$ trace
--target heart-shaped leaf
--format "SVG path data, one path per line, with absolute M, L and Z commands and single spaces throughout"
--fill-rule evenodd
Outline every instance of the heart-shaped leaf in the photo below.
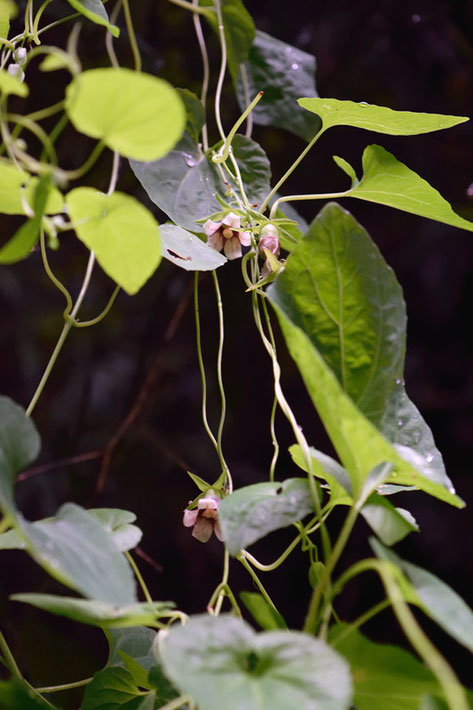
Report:
M 234 617 L 201 615 L 193 617 L 181 628 L 172 628 L 162 645 L 161 656 L 165 672 L 181 692 L 190 694 L 199 706 L 208 710 L 264 710 L 287 710 L 292 707 L 301 710 L 347 710 L 350 706 L 352 683 L 346 662 L 329 646 L 320 640 L 299 632 L 271 631 L 257 634 L 243 621 Z
M 89 136 L 103 141 L 108 147 L 126 157 L 136 160 L 155 160 L 165 155 L 176 143 L 182 134 L 185 126 L 185 113 L 182 102 L 174 89 L 165 81 L 150 75 L 122 68 L 100 68 L 86 71 L 75 77 L 66 90 L 66 112 L 76 129 Z
M 86 17 L 93 22 L 106 27 L 112 34 L 115 38 L 119 36 L 119 29 L 115 25 L 111 25 L 109 21 L 108 15 L 101 0 L 68 0 L 69 4 L 78 12 Z
M 97 260 L 107 274 L 113 279 L 129 294 L 135 294 L 155 271 L 161 260 L 161 248 L 158 225 L 153 216 L 143 205 L 134 198 L 122 193 L 105 194 L 88 187 L 79 187 L 66 194 L 66 203 L 78 237 L 95 253 Z

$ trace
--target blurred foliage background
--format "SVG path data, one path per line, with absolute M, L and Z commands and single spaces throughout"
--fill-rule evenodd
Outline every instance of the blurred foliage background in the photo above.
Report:
M 29 519 L 44 518 L 69 499 L 85 506 L 121 507 L 135 512 L 144 534 L 139 564 L 155 599 L 173 599 L 185 612 L 202 612 L 221 575 L 222 547 L 215 539 L 202 546 L 181 523 L 183 509 L 196 492 L 186 468 L 211 481 L 220 473 L 216 456 L 205 435 L 200 417 L 201 390 L 195 346 L 191 275 L 164 261 L 156 274 L 135 298 L 121 294 L 107 319 L 94 328 L 72 331 L 33 416 L 44 440 L 40 460 L 17 484 L 18 504 Z M 321 96 L 361 101 L 409 110 L 473 116 L 473 3 L 469 0 L 358 0 L 309 1 L 247 0 L 246 5 L 260 29 L 317 56 L 317 86 Z M 408 391 L 432 428 L 460 497 L 473 505 L 473 342 L 471 319 L 473 288 L 473 235 L 383 207 L 346 200 L 344 205 L 370 232 L 404 288 L 409 318 L 406 380 Z M 269 360 L 258 339 L 237 261 L 219 270 L 226 316 L 224 367 L 229 409 L 224 436 L 226 455 L 237 485 L 266 480 L 272 450 L 268 427 L 273 394 Z M 20 552 L 2 552 L 0 606 L 3 630 L 24 673 L 33 684 L 65 683 L 90 675 L 105 662 L 107 649 L 102 633 L 7 600 L 10 593 L 26 591 L 61 592 L 60 587 Z M 364 145 L 378 142 L 432 183 L 461 215 L 472 220 L 473 146 L 471 124 L 467 123 L 446 132 L 410 138 L 375 136 L 350 128 L 337 128 L 327 133 L 284 188 L 286 193 L 338 190 L 346 183 L 330 157 L 337 153 L 359 167 Z M 27 406 L 60 332 L 63 302 L 46 277 L 37 251 L 22 263 L 0 269 L 0 312 L 1 392 Z M 473 577 L 471 508 L 459 511 L 419 492 L 398 497 L 396 503 L 412 510 L 422 530 L 399 545 L 401 555 L 435 572 L 472 604 Z M 189 13 L 162 0 L 141 0 L 132 5 L 145 71 L 163 76 L 174 85 L 200 92 L 201 63 Z M 267 586 L 289 625 L 301 625 L 310 593 L 303 553 L 294 553 L 284 567 L 266 577 Z M 283 386 L 310 443 L 329 452 L 331 448 L 307 397 L 296 368 L 280 344 Z M 201 276 L 201 316 L 209 385 L 209 418 L 215 424 L 220 407 L 214 374 L 217 342 L 217 315 L 211 277 Z M 50 256 L 53 267 L 74 294 L 79 290 L 88 253 L 70 232 L 62 236 L 60 250 Z M 254 135 L 271 157 L 273 174 L 277 179 L 303 148 L 302 141 L 283 131 L 255 127 Z M 34 61 L 26 77 L 32 91 L 24 110 L 31 111 L 61 99 L 67 80 L 66 72 L 40 73 Z M 381 589 L 375 578 L 365 577 L 349 586 L 337 609 L 342 618 L 350 620 L 381 598 Z M 84 21 L 78 50 L 85 68 L 108 64 L 102 29 Z M 425 626 L 467 685 L 471 683 L 471 658 L 427 621 Z M 65 168 L 81 165 L 93 143 L 67 128 L 58 145 Z M 97 267 L 80 318 L 94 317 L 106 302 L 114 286 Z M 372 639 L 404 643 L 389 610 L 365 627 Z M 341 565 L 369 555 L 367 526 L 360 520 Z M 298 474 L 286 452 L 293 439 L 282 417 L 277 418 L 282 450 L 278 472 L 280 479 Z M 273 535 L 253 549 L 263 562 L 273 560 L 293 533 L 288 530 Z M 111 153 L 105 154 L 87 178 L 87 184 L 106 190 L 111 167 Z M 129 169 L 122 160 L 118 189 L 135 195 L 155 211 Z M 223 120 L 228 128 L 239 113 L 229 82 L 223 97 Z M 123 21 L 118 20 L 122 36 L 114 42 L 121 64 L 133 66 Z M 235 561 L 229 578 L 237 590 L 252 589 L 251 581 Z M 54 0 L 44 13 L 49 22 L 70 12 L 66 3 Z M 66 25 L 43 37 L 46 43 L 65 46 Z M 218 69 L 219 49 L 214 34 L 206 32 L 213 69 Z M 2 243 L 14 232 L 17 219 L 3 216 Z M 301 213 L 311 221 L 321 204 L 302 204 Z M 77 708 L 79 695 L 72 695 L 62 706 Z M 328 526 L 335 534 L 341 519 L 335 513 Z

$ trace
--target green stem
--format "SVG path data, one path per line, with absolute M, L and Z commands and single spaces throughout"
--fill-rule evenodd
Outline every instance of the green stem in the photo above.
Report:
M 248 105 L 250 101 L 248 72 L 244 63 L 240 64 L 240 71 L 245 102 Z M 251 138 L 253 126 L 253 117 L 251 111 L 247 117 L 247 124 L 245 134 L 246 137 Z
M 142 69 L 142 62 L 141 57 L 134 30 L 130 9 L 128 0 L 122 0 L 124 13 L 125 15 L 125 20 L 135 65 L 135 70 L 140 73 Z
M 81 680 L 61 685 L 53 686 L 48 686 L 34 689 L 39 693 L 52 693 L 64 691 L 80 687 L 87 685 L 92 681 L 92 677 Z
M 325 130 L 322 128 L 314 137 L 276 184 L 264 200 L 261 206 L 260 211 L 263 213 L 272 198 L 308 153 L 320 137 Z
M 12 527 L 12 521 L 10 517 L 11 516 L 5 515 L 0 521 L 0 534 L 2 534 L 7 531 Z
M 48 380 L 55 363 L 70 330 L 72 326 L 70 322 L 65 322 L 55 347 L 38 386 L 26 411 L 27 417 L 31 415 Z M 89 285 L 94 263 L 94 255 L 91 251 L 89 258 L 85 275 L 80 292 L 70 314 L 71 318 L 75 318 L 84 298 L 86 292 Z
M 218 616 L 221 610 L 225 594 L 225 590 L 228 588 L 229 566 L 229 553 L 225 547 L 224 554 L 224 564 L 222 577 L 222 581 L 220 585 L 221 589 L 217 597 L 214 614 Z
M 24 682 L 24 680 L 20 670 L 11 652 L 4 636 L 2 632 L 0 632 L 0 650 L 2 653 L 7 667 L 13 676 L 22 682 Z
M 348 190 L 339 192 L 327 193 L 318 193 L 303 195 L 293 195 L 282 197 L 275 201 L 272 206 L 270 213 L 270 219 L 273 219 L 280 203 L 286 202 L 301 201 L 324 199 L 331 199 L 348 196 L 350 195 L 352 188 Z
M 66 300 L 66 307 L 64 313 L 64 317 L 67 319 L 72 310 L 72 299 L 68 290 L 60 280 L 55 275 L 51 269 L 47 256 L 46 246 L 45 241 L 44 230 L 40 230 L 40 249 L 44 268 L 49 278 L 56 287 L 64 296 Z
M 43 4 L 41 5 L 36 14 L 33 25 L 33 30 L 32 32 L 33 36 L 33 40 L 36 44 L 40 44 L 40 41 L 38 37 L 38 32 L 39 22 L 44 11 L 49 4 L 50 4 L 51 0 L 44 0 Z
M 227 52 L 226 45 L 220 0 L 214 0 L 218 26 L 218 33 L 220 41 L 221 51 L 221 61 L 220 68 L 215 95 L 215 117 L 218 129 L 221 139 L 225 142 L 226 138 L 221 119 L 220 107 L 222 90 L 226 71 L 227 61 Z
M 119 62 L 113 46 L 113 42 L 114 38 L 111 32 L 107 31 L 105 39 L 105 43 L 108 56 L 110 60 L 111 65 L 115 68 L 120 68 Z M 110 16 L 110 23 L 115 24 L 117 18 L 121 7 L 121 0 L 118 0 Z
M 140 572 L 138 567 L 129 551 L 125 551 L 125 555 L 128 560 L 139 583 L 144 595 L 147 602 L 152 603 L 154 602 L 150 594 L 146 584 Z
M 203 67 L 203 74 L 201 94 L 200 98 L 205 113 L 206 115 L 206 107 L 210 73 L 209 60 L 206 45 L 199 14 L 195 13 L 193 15 L 193 21 L 196 35 L 201 55 Z M 204 152 L 208 150 L 209 146 L 208 139 L 207 123 L 206 120 L 202 128 L 202 143 Z M 199 0 L 192 0 L 193 7 L 198 7 Z
M 44 151 L 48 154 L 52 164 L 57 165 L 57 157 L 56 152 L 49 136 L 40 125 L 29 117 L 16 114 L 7 114 L 7 120 L 14 122 L 18 125 L 27 129 L 37 137 L 41 143 Z
M 226 414 L 226 396 L 223 381 L 222 370 L 224 339 L 224 321 L 223 306 L 216 269 L 212 273 L 217 301 L 219 325 L 219 340 L 217 360 L 217 378 L 221 401 L 221 411 L 217 435 L 217 452 L 223 468 L 226 474 L 226 480 L 228 493 L 231 493 L 233 489 L 233 483 L 231 475 L 223 453 L 222 442 L 222 437 Z
M 68 170 L 62 170 L 61 173 L 64 178 L 68 180 L 76 180 L 80 178 L 87 173 L 97 160 L 103 151 L 105 147 L 104 141 L 99 141 L 95 146 L 93 150 L 87 159 L 82 166 L 74 170 L 66 171 Z
M 55 104 L 48 107 L 25 115 L 24 118 L 36 121 L 42 120 L 51 116 L 57 113 L 63 109 L 65 104 L 65 100 L 61 100 Z
M 192 702 L 191 696 L 186 695 L 182 695 L 170 701 L 164 705 L 159 708 L 159 710 L 177 710 L 183 706 Z M 170 0 L 174 2 L 176 0 Z
M 186 0 L 170 0 L 171 3 L 195 13 L 203 15 L 208 15 L 209 12 L 214 14 L 215 10 L 211 7 L 204 8 L 197 5 L 194 5 Z
M 333 640 L 332 645 L 335 647 L 341 643 L 341 641 L 348 637 L 352 633 L 370 620 L 375 616 L 383 611 L 390 606 L 390 601 L 386 599 L 375 605 L 358 617 L 355 621 L 351 622 L 343 632 Z
M 275 424 L 275 420 L 278 404 L 276 395 L 274 395 L 270 418 L 270 431 L 273 448 L 273 455 L 271 460 L 269 476 L 269 480 L 272 482 L 274 481 L 275 471 L 279 455 L 280 448 L 276 433 Z
M 73 326 L 77 328 L 84 328 L 92 326 L 97 324 L 104 319 L 111 309 L 120 290 L 120 286 L 118 284 L 114 290 L 106 306 L 102 311 L 96 318 L 86 321 L 78 321 L 70 317 L 67 317 L 66 320 L 70 320 Z
M 278 611 L 274 603 L 263 585 L 243 554 L 240 554 L 237 558 L 243 565 L 250 575 L 262 595 L 268 604 L 272 607 L 277 611 Z
M 327 586 L 330 582 L 332 572 L 339 559 L 348 540 L 358 515 L 359 511 L 357 504 L 352 506 L 345 520 L 337 540 L 330 555 L 326 561 L 326 565 L 323 573 L 312 595 L 308 610 L 303 630 L 314 635 L 317 627 L 319 605 Z
M 262 97 L 264 92 L 260 91 L 238 119 L 230 131 L 226 139 L 217 154 L 212 157 L 212 161 L 215 163 L 223 163 L 228 157 L 232 141 L 239 127 L 246 119 Z

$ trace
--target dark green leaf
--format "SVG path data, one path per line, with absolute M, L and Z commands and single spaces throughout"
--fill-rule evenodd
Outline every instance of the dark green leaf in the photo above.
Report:
M 362 160 L 363 166 L 363 176 L 357 185 L 347 192 L 347 196 L 382 204 L 457 227 L 473 231 L 473 222 L 464 219 L 455 213 L 448 202 L 442 197 L 438 191 L 416 173 L 399 161 L 390 153 L 380 146 L 372 145 L 365 149 Z
M 53 521 L 40 528 L 24 520 L 20 521 L 21 529 L 27 540 L 27 549 L 30 554 L 50 575 L 89 598 L 122 606 L 136 602 L 136 594 L 134 578 L 130 567 L 126 559 L 120 552 L 112 538 L 95 517 L 77 505 L 69 503 L 60 508 Z
M 251 204 L 260 205 L 270 191 L 271 170 L 269 161 L 265 152 L 259 144 L 250 138 L 240 134 L 236 134 L 232 142 L 232 147 L 233 153 L 237 161 L 245 189 L 247 198 Z M 222 144 L 220 142 L 209 151 L 218 151 Z M 239 191 L 236 185 L 237 193 Z
M 155 662 L 151 667 L 149 671 L 149 683 L 154 689 L 159 702 L 159 707 L 169 702 L 179 695 L 178 691 L 174 688 L 164 673 L 160 664 Z
M 129 161 L 133 171 L 153 202 L 168 215 L 170 219 L 178 225 L 194 232 L 202 232 L 202 225 L 195 222 L 221 209 L 216 197 L 217 191 L 222 189 L 222 184 L 215 166 L 210 161 L 190 135 L 185 133 L 179 143 L 161 160 L 144 163 Z
M 40 450 L 40 439 L 34 424 L 21 407 L 6 396 L 0 396 L 0 509 L 4 515 L 9 515 L 15 518 L 16 514 L 13 495 L 13 485 L 16 474 L 35 460 Z
M 162 249 L 162 256 L 181 268 L 190 271 L 204 271 L 213 270 L 225 264 L 227 260 L 225 256 L 209 246 L 195 235 L 183 228 L 172 224 L 167 223 L 160 226 L 160 230 Z
M 314 510 L 307 479 L 286 479 L 283 483 L 271 482 L 255 484 L 238 489 L 221 501 L 219 507 L 219 519 L 225 543 L 231 555 L 237 555 L 241 549 L 245 548 L 274 530 L 288 526 L 295 522 L 300 520 Z
M 247 59 L 255 34 L 255 29 L 253 21 L 250 15 L 245 8 L 241 0 L 218 0 L 221 2 L 222 16 L 227 54 L 228 67 L 234 81 L 236 82 L 240 65 Z M 217 18 L 215 13 L 208 13 L 206 16 L 215 32 L 218 34 L 218 27 Z M 201 0 L 200 5 L 203 7 L 207 6 L 214 7 L 214 0 Z
M 357 631 L 350 630 L 349 624 L 340 624 L 331 631 L 329 638 L 332 645 L 346 658 L 350 665 L 355 687 L 354 704 L 360 710 L 418 710 L 423 696 L 427 693 L 438 693 L 440 688 L 433 674 L 407 651 L 393 646 L 374 644 Z
M 15 678 L 11 678 L 7 681 L 0 681 L 0 710 L 51 710 L 51 705 L 41 699 L 38 695 L 34 695 L 28 687 Z M 55 710 L 59 710 L 58 706 L 54 706 Z
M 111 667 L 100 671 L 95 674 L 91 682 L 87 685 L 82 704 L 80 710 L 115 710 L 119 708 L 129 701 L 139 697 L 140 692 L 133 679 L 132 675 L 125 669 L 118 667 Z
M 445 129 L 467 121 L 468 117 L 463 117 L 403 111 L 395 111 L 389 108 L 363 103 L 322 98 L 302 98 L 297 101 L 305 109 L 317 115 L 321 118 L 324 130 L 332 126 L 341 125 L 352 126 L 375 132 L 393 135 L 415 135 Z
M 205 112 L 201 100 L 192 92 L 187 89 L 182 89 L 178 88 L 176 90 L 181 99 L 185 109 L 187 121 L 185 130 L 189 133 L 193 140 L 197 143 L 199 142 L 202 128 L 205 122 Z
M 286 629 L 287 625 L 281 615 L 277 612 L 275 608 L 270 605 L 261 594 L 254 592 L 241 592 L 240 595 L 241 600 L 257 624 L 264 630 Z
M 377 556 L 397 566 L 406 576 L 413 588 L 420 602 L 419 606 L 449 634 L 473 653 L 473 612 L 459 595 L 445 583 L 429 572 L 420 567 L 404 560 L 391 550 L 386 548 L 376 540 L 372 539 L 371 544 Z
M 23 602 L 57 615 L 63 616 L 84 623 L 96 626 L 113 628 L 132 627 L 139 625 L 153 624 L 162 613 L 168 613 L 173 605 L 167 602 L 144 602 L 125 605 L 113 604 L 101 601 L 79 599 L 55 595 L 28 593 L 11 595 L 10 599 Z
M 311 140 L 318 131 L 321 125 L 320 120 L 297 105 L 297 99 L 303 95 L 313 97 L 317 96 L 315 81 L 316 62 L 314 57 L 263 32 L 257 31 L 248 59 L 245 65 L 248 77 L 248 96 L 245 96 L 244 84 L 240 77 L 238 84 L 238 97 L 240 108 L 244 109 L 260 90 L 264 90 L 264 96 L 252 111 L 253 119 L 257 124 L 274 126 L 288 130 L 306 140 Z
M 401 384 L 404 359 L 406 319 L 402 292 L 392 272 L 367 234 L 354 219 L 336 204 L 326 206 L 312 224 L 307 234 L 287 260 L 286 267 L 268 291 L 268 295 L 292 322 L 291 333 L 297 328 L 317 352 L 352 401 L 348 408 L 367 417 L 383 434 L 392 435 L 393 410 L 386 417 L 386 409 Z M 423 481 L 428 478 L 435 485 L 427 492 L 438 491 L 433 495 L 444 496 L 439 487 L 444 486 L 448 499 L 453 495 L 451 482 L 446 475 L 431 436 L 427 438 L 428 427 L 419 417 L 415 432 L 407 421 L 396 420 L 396 427 L 402 426 L 405 432 L 400 452 L 420 473 Z M 334 418 L 334 404 L 325 401 L 324 408 L 342 447 L 348 443 L 347 435 L 341 433 L 339 419 Z M 373 456 L 368 457 L 372 463 L 370 471 L 381 462 L 394 462 L 395 451 L 385 448 L 385 456 L 377 459 Z M 353 479 L 362 461 L 347 463 L 339 450 L 339 456 Z M 425 491 L 428 484 L 407 479 L 394 482 L 419 485 Z M 321 392 L 314 392 L 321 417 L 320 403 L 324 398 Z M 303 349 L 293 353 L 297 362 L 303 357 Z M 350 426 L 350 433 L 357 439 L 356 431 Z M 398 479 L 399 469 L 390 477 Z M 353 449 L 356 459 L 362 453 Z M 433 448 L 427 451 L 427 441 Z
M 136 660 L 123 651 L 118 651 L 124 666 L 132 676 L 136 684 L 141 688 L 152 691 L 153 687 L 149 682 L 149 672 Z
M 214 617 L 203 615 L 191 618 L 184 627 L 172 628 L 162 645 L 162 659 L 165 672 L 181 692 L 190 694 L 201 708 L 208 710 L 287 710 L 294 707 L 300 710 L 347 710 L 350 705 L 352 684 L 346 663 L 332 648 L 320 640 L 299 632 L 275 631 L 256 633 L 242 620 L 229 616 Z
M 101 0 L 68 0 L 71 6 L 78 12 L 85 16 L 93 22 L 106 27 L 112 34 L 115 38 L 119 36 L 119 29 L 115 25 L 111 25 L 109 22 L 108 16 Z

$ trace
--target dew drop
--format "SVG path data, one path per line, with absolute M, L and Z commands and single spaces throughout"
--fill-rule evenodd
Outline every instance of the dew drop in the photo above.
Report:
M 295 70 L 299 69 L 299 65 L 297 63 L 293 63 L 291 66 L 292 69 Z
M 426 460 L 429 464 L 430 463 L 433 461 L 434 457 L 434 456 L 430 454 L 426 456 Z
M 196 163 L 196 161 L 192 155 L 191 154 L 183 153 L 184 162 L 185 162 L 187 166 L 192 167 L 194 167 Z
M 456 490 L 453 485 L 448 488 L 448 489 L 450 493 L 454 495 L 455 493 L 456 495 Z
M 398 419 L 397 425 L 400 427 L 403 425 L 403 421 L 402 419 Z
M 291 47 L 286 47 L 285 49 L 285 53 L 287 54 L 291 54 L 293 50 L 292 49 Z

